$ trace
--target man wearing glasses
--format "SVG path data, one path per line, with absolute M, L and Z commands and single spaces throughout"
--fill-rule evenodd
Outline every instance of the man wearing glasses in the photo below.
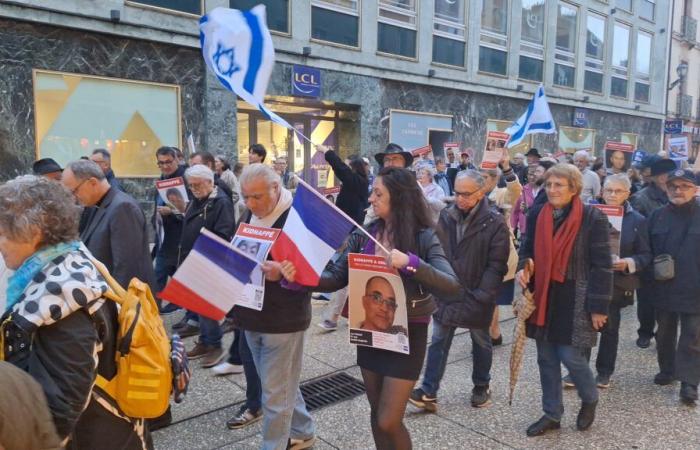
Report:
M 380 276 L 374 276 L 367 281 L 365 290 L 365 294 L 362 298 L 362 303 L 365 313 L 365 320 L 358 325 L 359 328 L 370 331 L 377 331 L 392 334 L 397 334 L 402 333 L 407 336 L 407 331 L 405 327 L 399 325 L 393 326 L 396 311 L 398 306 L 393 288 L 388 280 Z
M 461 293 L 452 298 L 439 298 L 438 311 L 434 314 L 432 339 L 428 351 L 425 373 L 421 386 L 412 392 L 409 400 L 413 405 L 431 412 L 437 411 L 437 391 L 446 366 L 448 355 L 454 334 L 458 327 L 469 328 L 472 341 L 473 369 L 472 374 L 473 388 L 471 402 L 472 407 L 485 407 L 491 403 L 489 386 L 493 349 L 489 328 L 504 275 L 507 271 L 510 246 L 510 233 L 504 217 L 493 209 L 485 196 L 486 182 L 482 174 L 474 170 L 465 170 L 457 174 L 454 187 L 455 204 L 442 210 L 437 226 L 437 232 L 446 255 L 462 286 Z
M 656 336 L 658 361 L 660 370 L 653 381 L 658 385 L 668 385 L 677 380 L 681 382 L 680 391 L 680 400 L 687 405 L 695 405 L 698 398 L 697 386 L 700 381 L 700 278 L 697 271 L 700 266 L 700 205 L 696 196 L 696 183 L 695 174 L 689 170 L 676 169 L 668 174 L 666 182 L 669 204 L 653 211 L 649 218 L 648 224 L 651 248 L 654 260 L 652 290 L 653 305 L 656 311 L 657 331 Z M 664 258 L 672 270 L 659 270 Z M 678 325 L 680 321 L 680 336 L 678 336 Z

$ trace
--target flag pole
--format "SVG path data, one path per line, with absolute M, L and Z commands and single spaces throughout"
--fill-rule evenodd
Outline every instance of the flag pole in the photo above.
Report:
M 322 200 L 330 205 L 345 218 L 355 225 L 355 226 L 371 240 L 382 250 L 388 255 L 390 255 L 390 253 L 381 243 L 359 224 L 342 210 L 338 208 L 335 204 L 331 202 L 319 193 L 312 186 L 305 182 L 302 178 L 295 174 L 294 176 L 298 182 L 302 184 L 306 187 L 315 195 Z

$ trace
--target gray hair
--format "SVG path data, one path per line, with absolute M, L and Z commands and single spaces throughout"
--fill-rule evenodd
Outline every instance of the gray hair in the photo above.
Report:
M 458 172 L 455 178 L 455 184 L 459 180 L 464 178 L 469 179 L 473 181 L 478 185 L 480 189 L 484 187 L 485 183 L 484 177 L 482 175 L 479 171 L 472 169 L 466 169 Z
M 274 184 L 281 186 L 282 184 L 280 176 L 268 165 L 261 163 L 254 163 L 245 167 L 240 177 L 240 182 L 241 186 L 246 185 L 253 181 L 261 178 L 265 180 L 266 184 L 271 187 Z
M 187 179 L 192 178 L 196 178 L 207 179 L 214 183 L 214 173 L 210 168 L 205 165 L 201 164 L 197 164 L 190 167 L 185 171 L 185 176 Z
M 499 177 L 503 174 L 500 168 L 496 168 L 494 169 L 482 169 L 481 172 L 486 174 L 492 177 L 501 178 Z
M 423 172 L 428 172 L 426 173 L 430 176 L 431 180 L 433 179 L 436 173 L 436 170 L 431 166 L 427 164 L 419 165 L 416 169 L 416 174 L 419 175 Z
M 78 226 L 81 208 L 77 205 L 74 197 L 62 184 L 39 176 L 25 175 L 0 185 L 0 234 L 6 235 L 11 240 L 17 242 L 30 242 L 37 231 L 41 234 L 40 247 L 49 246 L 78 239 Z
M 105 179 L 105 175 L 98 164 L 90 160 L 80 160 L 71 162 L 66 165 L 66 169 L 69 169 L 74 175 L 77 180 L 83 181 L 91 178 L 95 178 L 100 181 Z
M 583 157 L 588 161 L 590 158 L 588 151 L 584 150 L 577 150 L 573 155 L 574 160 L 576 160 L 577 157 Z
M 612 174 L 605 177 L 604 187 L 607 187 L 610 183 L 615 182 L 619 183 L 625 186 L 628 191 L 631 189 L 631 182 L 628 176 L 622 172 L 618 174 Z

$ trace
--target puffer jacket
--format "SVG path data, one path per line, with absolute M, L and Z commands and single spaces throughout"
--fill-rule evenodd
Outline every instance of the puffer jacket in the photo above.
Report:
M 449 262 L 446 257 L 435 231 L 431 229 L 422 229 L 416 236 L 417 249 L 416 254 L 420 259 L 417 271 L 410 276 L 400 273 L 403 283 L 407 301 L 408 318 L 421 318 L 431 315 L 436 309 L 436 301 L 434 296 L 456 295 L 459 291 L 460 285 Z M 337 260 L 328 264 L 323 272 L 318 286 L 316 290 L 320 292 L 334 292 L 348 285 L 348 253 L 362 253 L 369 239 L 361 230 L 355 230 L 348 239 L 347 244 Z M 373 223 L 369 225 L 368 230 L 376 229 Z

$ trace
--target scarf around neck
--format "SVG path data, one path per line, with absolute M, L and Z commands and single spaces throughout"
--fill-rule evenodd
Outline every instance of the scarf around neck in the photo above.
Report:
M 570 257 L 583 220 L 583 204 L 578 195 L 574 196 L 571 205 L 571 209 L 568 215 L 555 232 L 555 209 L 548 201 L 541 210 L 536 222 L 534 249 L 535 283 L 534 297 L 536 308 L 535 312 L 529 320 L 537 326 L 544 326 L 547 314 L 548 296 L 551 281 L 564 282 Z
M 78 249 L 80 245 L 79 241 L 73 241 L 71 242 L 61 243 L 38 250 L 34 254 L 27 258 L 12 276 L 8 279 L 6 311 L 10 309 L 19 301 L 22 294 L 34 277 L 47 265 L 56 258 Z

